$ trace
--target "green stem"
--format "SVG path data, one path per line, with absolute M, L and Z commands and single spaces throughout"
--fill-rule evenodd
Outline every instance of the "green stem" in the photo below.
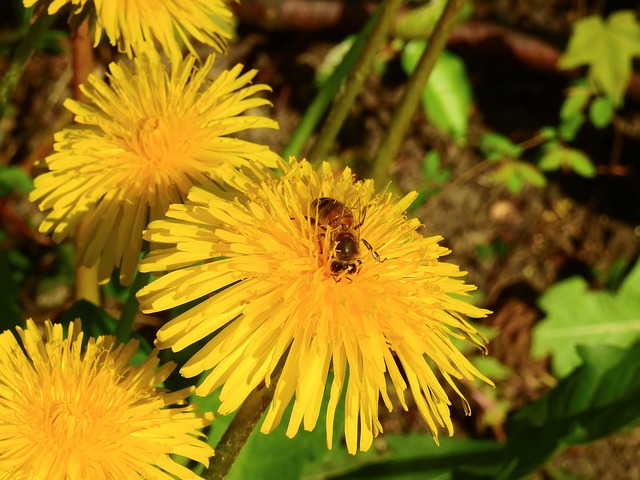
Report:
M 421 95 L 437 59 L 443 50 L 449 35 L 454 26 L 463 2 L 459 0 L 449 0 L 417 65 L 405 88 L 403 95 L 398 106 L 395 111 L 388 131 L 382 142 L 374 163 L 372 177 L 377 185 L 383 185 L 388 183 L 390 166 L 398 152 L 415 112 L 421 101 Z
M 281 370 L 271 377 L 271 385 L 268 389 L 263 383 L 251 392 L 234 417 L 215 449 L 215 455 L 208 469 L 204 470 L 201 476 L 206 480 L 221 480 L 225 478 L 249 437 L 253 431 L 273 397 L 275 389 Z
M 367 23 L 359 34 L 349 51 L 327 81 L 323 85 L 294 131 L 288 143 L 283 149 L 282 156 L 285 160 L 291 155 L 302 156 L 305 145 L 340 88 L 344 79 L 353 68 L 365 47 L 371 32 L 382 10 L 381 6 Z
M 124 306 L 115 330 L 116 341 L 120 343 L 126 343 L 130 337 L 134 321 L 139 309 L 139 303 L 136 297 L 136 293 L 147 284 L 151 273 L 142 273 L 138 272 L 129 291 L 129 296 Z
M 24 71 L 26 66 L 36 49 L 40 41 L 54 20 L 55 15 L 50 15 L 43 9 L 29 29 L 16 51 L 7 70 L 0 81 L 0 120 L 4 117 L 5 112 L 10 102 L 16 87 Z
M 369 36 L 364 49 L 354 68 L 345 81 L 344 88 L 340 90 L 315 144 L 308 155 L 310 161 L 316 163 L 326 157 L 357 96 L 361 91 L 367 75 L 370 71 L 381 46 L 386 40 L 397 11 L 402 4 L 402 0 L 389 0 L 381 4 L 382 14 L 376 15 L 377 19 L 372 32 Z

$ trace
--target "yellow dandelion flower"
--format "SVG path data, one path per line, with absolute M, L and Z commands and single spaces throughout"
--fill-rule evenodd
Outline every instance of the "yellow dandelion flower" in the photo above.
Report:
M 95 76 L 90 76 L 88 85 L 82 89 L 89 103 L 67 100 L 64 105 L 75 114 L 76 125 L 64 129 L 55 136 L 55 152 L 45 160 L 50 171 L 37 177 L 30 198 L 47 214 L 40 226 L 42 233 L 53 233 L 54 241 L 59 242 L 73 232 L 79 223 L 83 221 L 78 257 L 82 265 L 90 267 L 99 262 L 99 280 L 107 282 L 114 267 L 120 267 L 120 279 L 123 284 L 130 284 L 139 260 L 142 242 L 141 234 L 148 221 L 161 218 L 170 204 L 184 201 L 191 186 L 219 179 L 218 168 L 224 164 L 237 167 L 259 163 L 269 167 L 276 166 L 277 155 L 264 146 L 227 136 L 243 130 L 257 128 L 277 128 L 277 123 L 265 117 L 240 114 L 249 109 L 268 104 L 266 100 L 253 95 L 270 88 L 264 84 L 248 85 L 257 71 L 241 74 L 241 64 L 223 72 L 211 82 L 207 77 L 215 59 L 211 55 L 200 69 L 194 66 L 195 58 L 190 56 L 166 69 L 158 55 L 149 53 L 134 59 L 132 69 L 124 62 L 110 64 L 110 86 Z
M 112 336 L 89 338 L 86 348 L 82 347 L 83 335 L 80 322 L 71 323 L 65 339 L 61 324 L 45 323 L 45 342 L 32 321 L 28 321 L 26 330 L 17 328 L 24 350 L 9 330 L 0 335 L 0 477 L 15 480 L 92 480 L 140 478 L 166 480 L 168 473 L 182 479 L 201 478 L 174 461 L 169 455 L 176 454 L 206 464 L 213 451 L 201 438 L 200 429 L 209 424 L 211 416 L 193 413 L 193 406 L 177 406 L 191 393 L 189 388 L 174 392 L 167 392 L 156 386 L 169 376 L 175 365 L 168 363 L 156 369 L 159 361 L 155 350 L 138 368 L 129 364 L 137 348 L 137 340 L 116 347 Z
M 205 296 L 206 300 L 164 325 L 158 332 L 157 346 L 178 351 L 217 331 L 216 335 L 184 365 L 180 373 L 189 378 L 210 371 L 195 393 L 206 396 L 222 384 L 220 413 L 227 414 L 238 408 L 254 388 L 264 381 L 268 385 L 279 361 L 284 363 L 262 430 L 265 434 L 276 428 L 288 404 L 294 401 L 286 435 L 293 437 L 301 425 L 308 431 L 316 425 L 329 372 L 334 370 L 326 419 L 328 448 L 332 445 L 333 424 L 340 395 L 346 388 L 345 434 L 348 451 L 367 450 L 382 428 L 377 414 L 380 397 L 389 410 L 392 406 L 386 383 L 389 378 L 406 410 L 405 391 L 409 389 L 435 440 L 442 426 L 452 435 L 448 396 L 436 376 L 436 371 L 461 397 L 468 412 L 468 406 L 454 380 L 479 378 L 491 384 L 457 349 L 450 338 L 465 338 L 483 349 L 485 340 L 461 315 L 478 318 L 490 313 L 457 298 L 476 288 L 456 278 L 464 275 L 457 266 L 437 260 L 450 251 L 439 245 L 440 237 L 424 237 L 417 233 L 421 223 L 403 214 L 416 195 L 411 193 L 397 202 L 391 194 L 374 195 L 373 181 L 355 182 L 349 169 L 336 179 L 326 162 L 319 176 L 305 160 L 299 163 L 292 159 L 290 165 L 282 165 L 283 177 L 237 183 L 250 199 L 245 202 L 224 200 L 197 187 L 191 190 L 187 205 L 172 205 L 165 220 L 152 222 L 145 233 L 147 239 L 176 245 L 151 252 L 140 266 L 142 271 L 174 270 L 145 287 L 138 295 L 144 312 L 164 310 Z
M 154 48 L 155 41 L 169 57 L 175 59 L 181 56 L 181 42 L 185 44 L 191 53 L 195 53 L 191 38 L 208 45 L 221 53 L 226 51 L 227 43 L 232 36 L 232 13 L 223 0 L 54 0 L 50 2 L 42 0 L 23 0 L 24 6 L 28 8 L 38 3 L 44 5 L 48 4 L 47 13 L 53 15 L 63 7 L 70 4 L 77 15 L 89 4 L 95 9 L 94 21 L 95 25 L 95 47 L 99 43 L 104 32 L 113 46 L 117 45 L 120 52 L 125 53 L 130 57 L 150 48 Z

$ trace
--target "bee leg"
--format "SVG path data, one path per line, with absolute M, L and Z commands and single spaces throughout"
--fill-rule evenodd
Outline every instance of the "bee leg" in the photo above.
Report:
M 376 252 L 368 241 L 364 239 L 362 239 L 362 241 L 366 247 L 371 253 L 374 259 L 380 263 L 382 263 L 388 259 L 385 258 L 381 258 L 379 254 Z
M 360 259 L 357 259 L 357 266 L 355 268 L 355 273 L 357 273 L 359 272 L 361 268 L 362 262 Z
M 354 281 L 353 280 L 346 272 L 344 273 L 336 276 L 332 276 L 333 280 L 337 283 L 341 282 L 344 278 L 345 279 L 349 282 L 347 283 L 351 283 Z

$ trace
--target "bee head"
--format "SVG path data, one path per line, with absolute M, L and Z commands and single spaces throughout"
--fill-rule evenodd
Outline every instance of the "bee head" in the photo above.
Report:
M 357 263 L 342 262 L 337 260 L 331 261 L 330 268 L 332 274 L 338 274 L 342 272 L 346 272 L 347 274 L 356 273 L 357 269 Z

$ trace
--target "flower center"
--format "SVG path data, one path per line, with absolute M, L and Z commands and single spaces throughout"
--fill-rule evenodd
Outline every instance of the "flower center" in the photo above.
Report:
M 147 119 L 142 122 L 136 132 L 132 134 L 132 145 L 135 150 L 150 168 L 167 167 L 175 163 L 180 157 L 184 157 L 188 153 L 189 143 L 188 136 L 178 122 L 173 122 L 170 125 L 165 119 L 153 117 Z
M 93 434 L 94 426 L 90 412 L 83 408 L 68 402 L 57 400 L 50 407 L 50 415 L 51 435 L 53 440 L 61 446 L 71 444 L 75 446 L 80 446 L 90 439 Z

